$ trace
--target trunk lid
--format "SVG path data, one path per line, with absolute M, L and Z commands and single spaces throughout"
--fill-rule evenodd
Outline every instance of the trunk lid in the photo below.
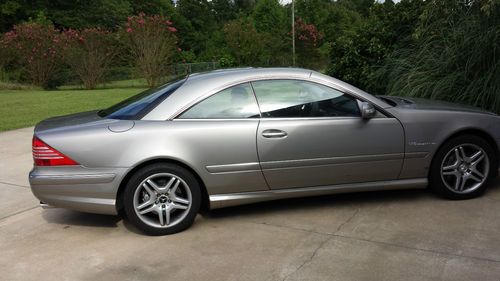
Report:
M 91 111 L 61 116 L 54 117 L 46 119 L 42 121 L 35 126 L 35 133 L 40 133 L 38 132 L 54 129 L 79 125 L 102 123 L 104 124 L 109 123 L 116 120 L 107 119 L 100 117 L 97 110 Z

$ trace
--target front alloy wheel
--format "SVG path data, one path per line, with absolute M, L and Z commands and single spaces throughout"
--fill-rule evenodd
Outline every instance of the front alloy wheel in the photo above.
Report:
M 492 172 L 495 168 L 497 164 L 494 151 L 489 143 L 480 137 L 472 135 L 464 135 L 452 139 L 442 146 L 435 155 L 431 168 L 430 175 L 430 184 L 433 189 L 441 195 L 447 198 L 454 199 L 467 199 L 479 196 L 484 192 L 491 178 Z
M 126 215 L 133 224 L 140 229 L 150 235 L 159 235 L 170 234 L 182 231 L 191 225 L 200 207 L 201 197 L 200 187 L 195 177 L 188 171 L 181 167 L 175 165 L 162 163 L 148 166 L 141 169 L 134 174 L 129 181 L 126 188 L 123 200 Z
M 489 160 L 484 150 L 479 146 L 472 144 L 465 144 L 457 146 L 448 152 L 443 161 L 441 171 L 442 179 L 447 188 L 456 193 L 467 193 L 472 192 L 481 186 L 486 180 L 489 173 Z

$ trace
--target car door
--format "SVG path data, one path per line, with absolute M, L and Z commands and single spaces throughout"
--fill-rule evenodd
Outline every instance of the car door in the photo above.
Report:
M 398 179 L 404 156 L 404 137 L 403 128 L 397 119 L 380 114 L 368 121 L 361 118 L 359 101 L 349 95 L 324 85 L 308 81 L 296 80 L 261 80 L 252 82 L 253 87 L 262 115 L 257 132 L 257 148 L 261 167 L 266 180 L 271 189 L 280 189 L 389 180 Z
M 181 153 L 185 161 L 196 166 L 210 194 L 217 194 L 269 190 L 261 171 L 258 161 L 256 143 L 256 133 L 258 126 L 260 114 L 250 83 L 243 83 L 223 90 L 210 96 L 189 108 L 177 117 L 169 132 L 176 135 L 174 139 L 182 144 L 174 147 L 190 149 Z

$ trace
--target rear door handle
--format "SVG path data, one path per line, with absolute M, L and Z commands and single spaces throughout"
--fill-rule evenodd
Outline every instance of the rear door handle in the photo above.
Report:
M 267 129 L 262 132 L 262 136 L 266 138 L 283 138 L 287 136 L 287 133 L 284 131 L 276 129 Z

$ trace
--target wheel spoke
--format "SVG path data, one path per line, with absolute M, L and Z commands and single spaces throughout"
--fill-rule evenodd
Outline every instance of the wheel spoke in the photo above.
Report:
M 469 177 L 461 177 L 461 181 L 459 189 L 459 191 L 463 191 L 468 178 Z
M 176 209 L 185 210 L 189 207 L 187 205 L 183 205 L 176 203 L 172 203 L 172 205 L 171 205 L 173 209 Z
M 148 179 L 146 182 L 158 193 L 162 193 L 162 188 L 157 185 L 157 184 L 152 181 L 153 180 Z M 144 185 L 148 186 L 146 184 L 146 183 Z
M 474 167 L 478 165 L 476 164 L 478 164 L 485 158 L 484 154 L 481 154 L 475 161 L 471 163 L 471 166 L 475 166 Z
M 174 185 L 169 191 L 169 193 L 171 196 L 174 195 L 174 197 L 177 190 L 180 183 L 180 182 L 181 181 L 177 180 Z
M 164 207 L 161 207 L 159 210 L 158 214 L 159 218 L 160 225 L 163 226 L 165 225 L 165 213 L 166 211 Z
M 150 197 L 151 198 L 155 196 L 155 194 L 153 190 L 151 190 L 151 188 L 145 183 L 144 182 L 143 187 L 146 191 Z
M 471 162 L 472 161 L 475 161 L 477 159 L 481 156 L 482 156 L 483 152 L 484 151 L 480 150 L 479 151 L 475 153 L 475 154 L 470 157 Z
M 482 179 L 472 174 L 470 174 L 469 178 L 477 182 L 482 182 Z
M 150 199 L 138 206 L 137 207 L 136 209 L 140 211 L 142 209 L 146 207 L 152 205 L 150 204 L 154 204 L 154 200 L 155 199 L 151 198 Z
M 174 196 L 176 197 L 172 198 L 173 203 L 174 202 L 183 204 L 188 205 L 189 203 L 190 202 L 186 199 L 180 197 Z
M 156 206 L 154 205 L 150 206 L 150 207 L 140 211 L 138 210 L 139 212 L 138 213 L 142 215 L 149 213 L 155 210 L 156 210 Z M 139 209 L 138 207 L 137 209 Z
M 457 176 L 456 179 L 454 187 L 455 190 L 459 191 L 460 189 L 460 185 L 462 181 L 462 177 L 461 176 Z
M 480 178 L 481 180 L 485 178 L 485 175 L 477 170 L 478 169 L 473 168 L 472 170 L 471 168 L 471 175 L 475 175 L 473 176 Z
M 467 160 L 468 158 L 465 153 L 463 146 L 460 146 L 459 149 L 460 159 L 463 160 Z
M 165 211 L 166 215 L 166 225 L 169 225 L 170 223 L 170 215 L 171 211 L 170 209 L 166 209 Z
M 179 181 L 174 177 L 172 177 L 167 184 L 163 189 L 166 191 L 168 191 L 174 182 Z
M 457 164 L 455 162 L 455 164 L 447 166 L 445 166 L 442 168 L 443 172 L 450 172 L 451 169 L 451 172 L 454 172 L 456 168 Z

